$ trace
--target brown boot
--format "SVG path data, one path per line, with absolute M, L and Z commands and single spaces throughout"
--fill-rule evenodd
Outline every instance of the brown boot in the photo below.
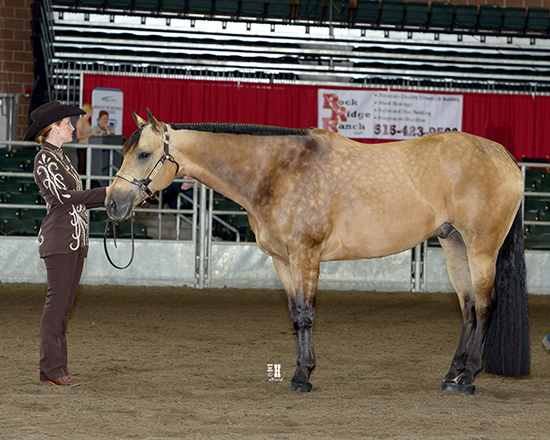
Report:
M 72 387 L 82 385 L 86 384 L 85 383 L 85 382 L 77 380 L 72 379 L 71 377 L 66 375 L 53 380 L 41 380 L 41 384 L 44 385 L 52 385 L 65 386 Z

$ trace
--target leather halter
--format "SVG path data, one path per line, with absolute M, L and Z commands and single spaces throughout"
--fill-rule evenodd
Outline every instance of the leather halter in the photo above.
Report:
M 166 123 L 162 123 L 164 131 L 162 136 L 164 148 L 164 153 L 147 177 L 143 179 L 137 179 L 130 175 L 119 170 L 115 176 L 120 178 L 139 187 L 141 191 L 142 201 L 143 203 L 147 197 L 154 199 L 155 197 L 153 192 L 149 189 L 149 185 L 154 179 L 157 176 L 165 161 L 168 160 L 176 165 L 177 169 L 175 175 L 179 172 L 179 165 L 172 155 L 169 152 L 169 147 L 171 140 Z
M 153 192 L 148 187 L 157 175 L 164 164 L 165 161 L 168 160 L 176 165 L 177 169 L 175 175 L 179 172 L 179 165 L 169 152 L 170 136 L 166 124 L 162 123 L 163 128 L 164 130 L 163 135 L 164 153 L 147 177 L 144 179 L 137 179 L 130 175 L 119 170 L 115 176 L 120 178 L 139 187 L 140 191 L 141 191 L 142 203 L 144 203 L 147 197 L 154 199 L 155 197 Z M 135 247 L 134 242 L 134 219 L 132 214 L 131 219 L 131 235 L 132 241 L 131 256 L 127 265 L 123 266 L 116 265 L 112 260 L 109 255 L 107 247 L 107 237 L 110 220 L 113 224 L 114 244 L 116 249 L 116 231 L 115 222 L 111 220 L 107 219 L 104 237 L 104 249 L 108 260 L 112 266 L 118 269 L 124 269 L 130 266 L 134 258 Z

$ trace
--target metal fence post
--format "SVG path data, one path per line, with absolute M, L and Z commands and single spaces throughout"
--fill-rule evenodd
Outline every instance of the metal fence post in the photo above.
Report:
M 206 284 L 206 275 L 207 239 L 206 227 L 207 215 L 207 187 L 201 183 L 200 186 L 199 196 L 200 200 L 199 205 L 199 228 L 198 251 L 198 282 L 196 287 L 200 289 L 205 288 Z

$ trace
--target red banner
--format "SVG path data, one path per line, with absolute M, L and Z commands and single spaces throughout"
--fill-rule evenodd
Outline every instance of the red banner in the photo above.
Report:
M 124 95 L 123 135 L 129 137 L 136 127 L 130 110 L 135 110 L 140 116 L 146 117 L 148 107 L 158 120 L 169 123 L 193 123 L 204 122 L 245 123 L 300 128 L 317 127 L 318 111 L 317 103 L 318 89 L 323 86 L 281 85 L 244 82 L 171 79 L 151 77 L 85 74 L 82 89 L 83 103 L 90 102 L 93 89 L 99 87 L 121 89 Z M 462 131 L 474 134 L 494 140 L 502 144 L 520 161 L 523 156 L 540 158 L 550 156 L 550 96 L 528 95 L 469 93 L 463 93 L 463 112 Z M 379 140 L 361 139 L 362 142 L 382 142 Z M 349 86 L 341 89 L 355 89 Z

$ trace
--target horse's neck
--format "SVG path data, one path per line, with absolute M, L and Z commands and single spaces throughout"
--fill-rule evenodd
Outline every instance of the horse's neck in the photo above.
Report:
M 267 139 L 262 136 L 252 136 L 182 130 L 181 154 L 183 155 L 183 165 L 189 175 L 219 193 L 233 200 L 250 212 L 253 188 L 261 165 L 257 148 Z

